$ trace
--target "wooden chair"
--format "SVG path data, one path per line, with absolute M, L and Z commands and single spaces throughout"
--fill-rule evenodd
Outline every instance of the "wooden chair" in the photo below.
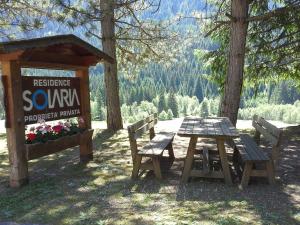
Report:
M 153 170 L 157 179 L 162 179 L 160 163 L 164 150 L 168 150 L 170 160 L 174 160 L 174 154 L 172 144 L 175 134 L 173 133 L 163 133 L 155 134 L 154 126 L 157 124 L 157 114 L 155 113 L 144 119 L 133 124 L 128 126 L 128 130 L 131 152 L 133 162 L 133 166 L 132 177 L 134 179 L 138 177 L 140 170 Z M 139 149 L 137 143 L 137 139 L 143 135 L 148 132 L 149 130 L 150 136 L 150 141 L 146 145 Z M 144 158 L 149 159 L 144 162 L 142 161 Z
M 255 132 L 254 138 L 252 138 L 247 134 L 241 134 L 239 138 L 234 139 L 235 146 L 234 159 L 234 163 L 235 167 L 240 174 L 242 174 L 242 178 L 240 187 L 244 188 L 248 185 L 250 177 L 267 177 L 271 185 L 275 182 L 275 174 L 274 169 L 278 159 L 279 150 L 280 146 L 280 142 L 282 134 L 281 130 L 276 127 L 268 122 L 264 118 L 254 115 L 252 124 L 256 131 Z M 270 156 L 259 147 L 261 134 L 272 146 L 272 150 Z M 241 163 L 236 162 L 240 159 Z M 263 169 L 259 169 L 262 165 Z

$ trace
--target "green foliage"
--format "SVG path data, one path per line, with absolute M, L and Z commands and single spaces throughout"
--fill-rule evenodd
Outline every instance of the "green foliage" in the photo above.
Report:
M 27 0 L 27 1 L 22 0 L 18 1 L 0 1 L 0 22 L 1 20 L 0 29 L 0 39 L 14 39 L 17 37 L 27 33 L 27 32 L 32 31 L 34 32 L 43 28 L 44 23 L 47 19 L 46 12 L 53 6 L 53 2 L 48 0 L 40 1 Z M 46 13 L 40 13 L 44 11 Z
M 169 120 L 173 119 L 173 117 L 174 117 L 171 109 L 168 109 L 167 113 L 168 119 Z
M 171 92 L 168 97 L 168 106 L 170 110 L 171 110 L 175 118 L 177 118 L 179 115 L 178 109 L 178 105 L 176 97 L 174 93 L 175 92 Z
M 297 46 L 299 42 L 300 27 L 297 25 L 300 21 L 300 6 L 299 1 L 289 0 L 286 1 L 276 0 L 274 1 L 251 1 L 249 8 L 249 23 L 247 36 L 245 65 L 244 72 L 244 79 L 245 77 L 244 87 L 252 85 L 257 88 L 261 83 L 275 82 L 277 83 L 283 80 L 295 80 L 295 85 L 300 86 L 300 63 L 298 59 L 300 52 Z M 210 1 L 212 19 L 208 23 L 204 23 L 203 30 L 209 31 L 210 37 L 216 44 L 214 49 L 210 49 L 202 48 L 195 52 L 201 62 L 205 60 L 209 74 L 208 78 L 218 84 L 222 90 L 227 71 L 228 63 L 230 28 L 230 22 L 225 15 L 230 14 L 231 8 L 231 1 L 214 1 Z
M 165 111 L 167 107 L 166 106 L 165 94 L 163 93 L 161 93 L 158 97 L 159 101 L 158 102 L 158 112 L 161 113 L 164 109 Z
M 131 105 L 129 106 L 125 104 L 123 104 L 121 108 L 122 116 L 123 120 L 130 123 L 140 120 L 148 116 L 149 115 L 154 113 L 157 112 L 157 109 L 153 103 L 145 101 L 143 101 L 139 104 L 136 103 L 138 102 L 135 102 Z
M 208 101 L 206 98 L 202 101 L 201 106 L 200 113 L 201 117 L 208 117 L 209 115 L 209 108 Z
M 104 106 L 102 98 L 102 93 L 99 85 L 96 92 L 95 100 L 96 102 L 96 112 L 95 117 L 96 115 L 95 119 L 102 120 L 104 120 L 105 117 L 104 116 L 103 108 Z
M 158 116 L 160 120 L 168 120 L 169 118 L 168 119 L 168 114 L 163 110 Z
M 202 85 L 203 81 L 202 83 L 200 78 L 198 78 L 196 82 L 194 90 L 194 94 L 198 99 L 200 102 L 203 100 L 203 90 L 204 92 Z
M 288 123 L 300 123 L 300 102 L 299 100 L 292 104 L 278 104 L 280 105 L 272 104 L 260 104 L 255 106 L 257 107 L 252 107 L 241 109 L 240 108 L 238 118 L 241 119 L 247 119 L 251 120 L 255 114 L 256 114 L 265 118 L 265 119 L 272 120 L 282 121 Z

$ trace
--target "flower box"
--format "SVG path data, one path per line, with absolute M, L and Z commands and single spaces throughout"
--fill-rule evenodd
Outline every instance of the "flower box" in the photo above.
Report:
M 89 129 L 82 132 L 73 135 L 65 136 L 62 137 L 55 140 L 50 140 L 44 143 L 26 144 L 25 146 L 27 154 L 27 159 L 30 160 L 38 158 L 58 152 L 68 148 L 74 147 L 88 142 L 88 140 L 91 140 L 93 133 L 94 129 Z

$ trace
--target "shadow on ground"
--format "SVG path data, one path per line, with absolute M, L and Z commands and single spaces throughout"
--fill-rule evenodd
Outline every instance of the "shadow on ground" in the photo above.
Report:
M 94 160 L 86 165 L 79 164 L 79 149 L 75 148 L 30 162 L 30 184 L 20 189 L 9 189 L 8 184 L 8 157 L 4 138 L 0 139 L 1 148 L 0 153 L 0 221 L 11 221 L 27 223 L 48 224 L 177 224 L 296 224 L 300 222 L 300 203 L 299 199 L 300 185 L 299 180 L 300 150 L 300 127 L 294 127 L 284 130 L 284 149 L 281 154 L 281 159 L 277 173 L 277 182 L 275 186 L 269 186 L 263 181 L 254 181 L 245 191 L 240 191 L 236 185 L 226 186 L 222 180 L 211 180 L 195 179 L 185 185 L 179 184 L 184 157 L 188 142 L 188 139 L 176 137 L 174 141 L 174 147 L 176 159 L 171 169 L 163 173 L 165 179 L 160 182 L 156 181 L 152 173 L 146 173 L 138 180 L 132 181 L 130 177 L 132 166 L 128 139 L 126 129 L 115 133 L 104 130 L 98 130 L 94 136 Z

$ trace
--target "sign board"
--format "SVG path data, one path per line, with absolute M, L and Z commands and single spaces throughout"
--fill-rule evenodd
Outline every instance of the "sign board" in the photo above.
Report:
M 22 93 L 24 114 L 24 118 L 25 124 L 32 124 L 37 123 L 39 119 L 44 119 L 45 121 L 49 121 L 67 118 L 81 116 L 81 111 L 80 104 L 81 106 L 80 85 L 80 78 L 74 77 L 54 77 L 22 76 Z

